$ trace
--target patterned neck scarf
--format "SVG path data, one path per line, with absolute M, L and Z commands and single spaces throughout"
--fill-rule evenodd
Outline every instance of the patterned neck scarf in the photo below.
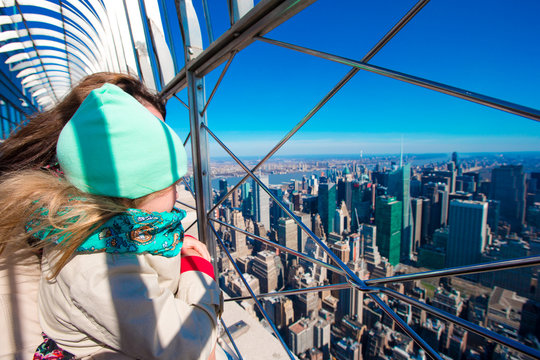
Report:
M 184 233 L 181 221 L 187 214 L 182 209 L 175 213 L 169 212 L 148 212 L 137 209 L 128 209 L 126 212 L 113 217 L 94 231 L 77 249 L 76 253 L 88 253 L 105 252 L 113 254 L 139 254 L 146 253 L 168 257 L 173 257 L 179 254 L 181 249 Z M 39 231 L 35 236 L 42 240 L 46 239 L 58 244 L 64 241 L 68 236 L 57 237 L 54 230 Z M 30 222 L 27 226 L 27 230 L 31 230 Z

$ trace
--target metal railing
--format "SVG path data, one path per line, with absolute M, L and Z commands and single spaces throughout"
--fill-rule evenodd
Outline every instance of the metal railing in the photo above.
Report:
M 286 296 L 331 290 L 355 289 L 366 294 L 409 336 L 433 359 L 443 358 L 381 299 L 380 294 L 396 299 L 529 356 L 540 358 L 540 351 L 419 301 L 389 288 L 384 285 L 445 276 L 454 276 L 540 265 L 540 256 L 473 265 L 376 279 L 362 280 L 277 197 L 268 188 L 254 173 L 301 129 L 335 94 L 361 70 L 392 78 L 524 117 L 540 122 L 540 111 L 513 103 L 374 65 L 369 62 L 429 1 L 420 0 L 396 23 L 362 59 L 355 60 L 263 37 L 269 31 L 315 1 L 270 0 L 262 1 L 243 17 L 234 22 L 228 31 L 214 41 L 208 16 L 206 24 L 211 42 L 208 48 L 203 50 L 201 34 L 196 15 L 189 0 L 176 1 L 182 30 L 187 64 L 161 92 L 168 99 L 187 87 L 189 102 L 185 106 L 189 108 L 191 142 L 193 158 L 194 191 L 190 188 L 191 194 L 196 195 L 197 224 L 200 238 L 209 245 L 214 260 L 216 260 L 216 243 L 225 252 L 250 295 L 230 298 L 226 301 L 236 301 L 252 299 L 291 359 L 295 358 L 258 299 L 279 295 Z M 206 111 L 236 54 L 255 41 L 260 41 L 308 54 L 350 66 L 350 70 L 251 170 L 231 151 L 209 127 L 206 118 Z M 214 225 L 222 226 L 302 259 L 327 268 L 345 277 L 346 283 L 279 291 L 257 295 L 253 292 Z M 293 219 L 300 229 L 325 252 L 335 265 L 327 263 L 234 226 L 213 217 L 214 212 L 250 177 L 289 217 Z M 209 137 L 213 138 L 247 174 L 213 205 L 212 198 L 208 144 Z M 206 99 L 203 77 L 225 61 L 226 63 L 210 96 Z M 226 331 L 237 353 L 241 356 L 231 335 Z

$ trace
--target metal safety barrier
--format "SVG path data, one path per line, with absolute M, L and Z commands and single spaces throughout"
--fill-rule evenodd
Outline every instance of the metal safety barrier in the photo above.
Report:
M 315 1 L 278 1 L 271 0 L 260 2 L 219 38 L 211 42 L 208 48 L 203 50 L 196 14 L 191 11 L 190 1 L 176 1 L 183 31 L 186 60 L 186 65 L 161 92 L 166 97 L 170 97 L 187 87 L 189 102 L 185 105 L 189 108 L 195 189 L 191 193 L 196 194 L 198 235 L 210 246 L 213 258 L 217 259 L 215 251 L 217 243 L 227 256 L 251 296 L 233 297 L 226 301 L 252 299 L 291 359 L 295 358 L 258 299 L 278 295 L 287 296 L 310 292 L 330 290 L 356 289 L 365 293 L 409 336 L 433 359 L 443 358 L 380 298 L 379 293 L 422 309 L 428 313 L 460 326 L 510 348 L 536 358 L 540 358 L 540 351 L 532 348 L 390 289 L 383 285 L 444 276 L 456 276 L 528 266 L 540 265 L 540 256 L 511 260 L 376 279 L 362 280 L 277 197 L 268 188 L 254 173 L 300 130 L 309 120 L 361 70 L 366 71 L 436 91 L 510 113 L 540 121 L 540 111 L 517 104 L 378 66 L 369 63 L 375 54 L 380 50 L 427 4 L 428 0 L 418 1 L 379 41 L 361 60 L 355 60 L 263 37 L 266 33 Z M 350 66 L 350 70 L 251 170 L 229 149 L 211 129 L 207 123 L 206 112 L 236 54 L 255 41 L 260 41 L 318 57 Z M 280 250 L 329 269 L 345 277 L 346 282 L 324 286 L 280 291 L 257 295 L 251 289 L 224 242 L 215 228 L 215 223 Z M 324 262 L 229 224 L 213 217 L 214 212 L 250 177 L 298 226 L 313 241 L 325 252 L 335 265 Z M 246 175 L 213 205 L 212 198 L 208 144 L 209 137 L 213 138 L 232 159 L 245 171 Z M 209 97 L 205 97 L 203 77 L 224 62 L 226 63 Z M 209 17 L 205 16 L 208 33 L 212 33 Z

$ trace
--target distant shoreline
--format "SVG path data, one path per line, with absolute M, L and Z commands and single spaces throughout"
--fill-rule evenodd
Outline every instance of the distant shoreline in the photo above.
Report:
M 381 157 L 388 158 L 400 158 L 400 153 L 389 153 L 387 154 L 365 154 L 361 157 L 360 154 L 307 154 L 285 155 L 278 155 L 271 158 L 271 160 L 346 160 L 355 160 L 377 158 Z M 458 153 L 460 158 L 466 158 L 482 156 L 505 156 L 509 157 L 528 156 L 540 156 L 540 151 L 505 151 L 503 152 L 484 152 Z M 444 157 L 450 159 L 452 153 L 404 153 L 403 155 L 404 159 L 407 158 L 423 159 L 442 158 Z M 262 159 L 263 156 L 239 156 L 243 160 L 255 160 Z M 217 156 L 212 158 L 213 161 L 220 161 L 227 160 L 234 161 L 228 156 Z

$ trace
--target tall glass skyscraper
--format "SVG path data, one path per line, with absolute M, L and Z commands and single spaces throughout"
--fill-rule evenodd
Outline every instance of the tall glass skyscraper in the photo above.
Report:
M 336 187 L 335 183 L 330 182 L 326 182 L 319 185 L 318 203 L 318 211 L 320 215 L 321 219 L 326 235 L 334 231 L 334 220 L 336 205 Z
M 400 168 L 389 173 L 388 180 L 388 194 L 397 197 L 395 198 L 401 202 L 402 209 L 401 210 L 402 217 L 401 234 L 401 242 L 400 257 L 401 261 L 409 260 L 412 254 L 412 219 L 410 195 L 410 164 L 406 164 Z
M 350 209 L 351 223 L 352 231 L 357 231 L 361 223 L 369 223 L 371 215 L 372 208 L 371 197 L 371 190 L 368 186 L 368 183 L 361 183 L 357 181 L 352 182 L 351 199 L 351 211 Z
M 381 255 L 387 258 L 390 264 L 395 266 L 400 262 L 401 242 L 402 214 L 402 203 L 394 197 L 386 196 L 380 196 L 376 198 L 375 217 L 377 230 L 376 235 L 376 243 L 379 249 Z
M 481 256 L 486 244 L 487 236 L 487 222 L 488 204 L 485 202 L 465 200 L 452 200 L 450 204 L 449 229 L 449 236 L 447 244 L 446 266 L 451 267 L 474 264 L 481 262 Z
M 494 200 L 500 201 L 500 214 L 501 220 L 507 221 L 510 225 L 513 231 L 519 231 L 524 221 L 526 192 L 525 189 L 525 176 L 522 165 L 508 165 L 492 169 L 492 181 L 490 198 Z

